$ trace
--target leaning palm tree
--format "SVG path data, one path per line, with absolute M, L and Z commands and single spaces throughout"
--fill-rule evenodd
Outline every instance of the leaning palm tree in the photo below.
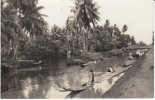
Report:
M 87 40 L 89 29 L 90 31 L 91 24 L 92 24 L 94 28 L 96 26 L 94 25 L 98 22 L 96 21 L 99 21 L 100 17 L 98 16 L 99 14 L 98 10 L 99 6 L 95 5 L 97 4 L 92 1 L 94 0 L 75 0 L 75 6 L 71 11 L 75 14 L 75 18 L 74 16 L 76 22 L 80 25 L 78 26 L 82 26 L 83 27 L 85 31 L 83 35 L 83 42 L 84 52 L 87 52 Z
M 47 16 L 39 13 L 41 12 L 38 12 L 45 7 L 41 6 L 36 6 L 38 2 L 38 0 L 6 0 L 9 5 L 14 6 L 12 7 L 18 11 L 19 22 L 19 26 L 20 24 L 24 30 L 25 29 L 29 34 L 30 32 L 30 37 L 31 39 L 29 40 L 32 40 L 34 34 L 35 36 L 37 32 L 39 36 L 40 35 L 43 33 L 43 29 L 45 29 L 47 25 L 47 23 L 43 20 L 42 16 Z
M 13 7 L 9 5 L 5 6 L 2 5 L 7 2 L 3 1 L 5 2 L 2 1 L 1 6 L 1 13 L 2 17 L 1 18 L 1 34 L 2 32 L 1 36 L 2 34 L 1 40 L 2 38 L 2 42 L 9 43 L 10 45 L 9 44 L 8 54 L 13 48 L 13 44 L 17 44 L 18 39 L 18 35 L 17 32 L 21 32 L 21 28 L 19 24 L 18 25 L 19 20 L 17 14 L 17 10 L 15 9 L 13 9 Z M 4 46 L 6 46 L 5 44 Z
M 16 9 L 18 11 L 17 16 L 18 14 L 18 20 L 19 18 L 18 24 L 21 26 L 25 33 L 29 33 L 30 35 L 30 42 L 32 45 L 32 40 L 34 36 L 39 36 L 47 30 L 47 24 L 42 17 L 42 16 L 46 16 L 42 14 L 41 15 L 39 11 L 44 8 L 43 7 L 43 6 L 36 7 L 38 6 L 36 6 L 38 2 L 38 0 L 5 0 L 5 1 L 14 8 L 12 9 Z M 17 32 L 18 36 L 18 41 L 21 35 L 22 35 L 21 32 Z M 15 51 L 17 51 L 18 45 L 17 43 L 16 49 Z M 16 52 L 15 53 L 16 56 Z

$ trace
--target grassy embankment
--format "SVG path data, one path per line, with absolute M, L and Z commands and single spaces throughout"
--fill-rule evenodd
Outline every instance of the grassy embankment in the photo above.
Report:
M 132 67 L 128 69 L 125 73 L 115 84 L 112 88 L 103 95 L 103 98 L 135 98 L 153 97 L 153 72 L 154 74 L 153 69 L 153 50 L 152 50 L 148 53 L 143 55 L 134 63 Z

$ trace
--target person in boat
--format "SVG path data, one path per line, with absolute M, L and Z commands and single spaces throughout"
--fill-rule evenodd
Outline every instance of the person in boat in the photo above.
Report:
M 115 66 L 111 66 L 107 68 L 107 72 L 111 72 L 114 73 L 115 71 Z

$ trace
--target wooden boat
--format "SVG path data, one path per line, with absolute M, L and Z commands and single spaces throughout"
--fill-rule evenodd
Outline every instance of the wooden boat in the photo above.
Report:
M 27 67 L 25 68 L 30 67 L 38 66 L 43 62 L 38 61 L 40 62 L 37 62 L 33 60 L 18 60 L 18 65 L 22 67 Z
M 119 67 L 115 69 L 117 70 L 113 73 L 109 72 L 94 72 L 95 78 L 93 79 L 95 79 L 93 84 L 92 85 L 92 83 L 89 82 L 80 86 L 74 87 L 72 87 L 69 89 L 73 91 L 65 97 L 68 98 L 72 98 L 72 96 L 80 92 L 85 90 L 93 85 L 94 84 L 97 83 L 99 83 L 103 81 L 107 80 L 116 76 L 126 71 L 129 67 Z
M 96 64 L 98 62 L 96 61 L 90 61 L 88 62 L 83 64 L 84 66 L 88 66 L 92 64 Z
M 123 67 L 129 66 L 133 64 L 136 60 L 127 60 L 123 63 Z
M 85 90 L 91 86 L 93 85 L 91 84 L 87 83 L 82 85 L 81 86 L 72 88 L 69 90 L 73 91 L 65 97 L 68 98 L 72 98 L 73 95 L 74 97 L 74 95 L 79 93 Z
M 72 87 L 70 87 L 70 89 L 72 92 L 65 97 L 68 98 L 72 98 L 72 96 L 78 93 L 80 93 L 80 92 L 85 90 L 93 85 L 93 84 L 101 82 L 107 80 L 116 76 L 120 74 L 125 72 L 129 67 L 123 67 L 119 66 L 121 67 L 116 68 L 115 72 L 111 73 L 113 72 L 94 72 L 95 77 L 94 80 L 95 78 L 94 83 L 89 82 L 84 84 L 80 86 Z
M 129 68 L 131 67 L 119 67 L 115 69 L 117 70 L 114 72 L 94 72 L 95 78 L 94 77 L 95 81 L 94 79 L 94 84 L 100 82 L 107 80 L 116 76 L 124 72 Z M 91 82 L 87 82 L 89 83 L 86 83 L 82 85 L 78 86 L 70 87 L 70 90 L 75 91 L 79 91 L 84 90 L 90 87 L 91 86 L 92 86 Z
M 68 59 L 66 63 L 66 65 L 70 65 L 68 66 L 73 65 L 81 65 L 85 63 L 86 63 L 86 61 L 79 59 Z
M 119 67 L 115 69 L 115 72 L 108 72 L 104 73 L 101 75 L 99 75 L 99 76 L 95 78 L 94 83 L 103 82 L 101 81 L 107 80 L 116 76 L 120 74 L 125 72 L 128 68 L 131 68 L 129 67 Z

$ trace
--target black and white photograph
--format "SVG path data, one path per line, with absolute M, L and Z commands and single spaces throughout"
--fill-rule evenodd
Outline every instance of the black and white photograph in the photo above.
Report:
M 155 0 L 1 0 L 1 83 L 0 81 L 1 89 L 1 99 L 104 99 L 111 98 L 115 99 L 122 98 L 128 99 L 133 98 L 154 98 L 154 4 Z

